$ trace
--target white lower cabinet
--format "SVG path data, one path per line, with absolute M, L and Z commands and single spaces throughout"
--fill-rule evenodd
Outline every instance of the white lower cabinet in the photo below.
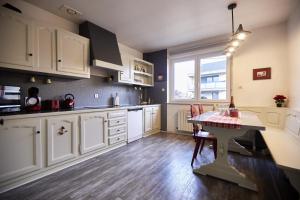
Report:
M 3 124 L 0 127 L 0 159 L 1 157 L 0 166 L 0 182 L 4 180 L 20 176 L 33 171 L 40 169 L 42 165 L 41 163 L 42 159 L 41 146 L 41 123 L 40 119 L 36 118 L 30 118 L 21 120 L 13 119 L 3 120 Z
M 99 112 L 101 113 L 96 113 L 84 114 L 80 116 L 80 122 L 81 130 L 80 135 L 81 139 L 80 144 L 80 153 L 83 154 L 94 150 L 101 149 L 107 147 L 108 143 L 108 138 L 107 117 L 107 113 L 105 112 Z
M 161 106 L 155 106 L 151 107 L 148 107 L 144 108 L 144 135 L 147 135 L 159 132 L 161 128 L 161 119 L 160 114 L 161 116 L 160 107 Z
M 77 142 L 78 120 L 78 116 L 74 115 L 66 115 L 68 116 L 55 117 L 47 118 L 47 162 L 48 166 L 70 159 L 75 158 L 77 155 L 78 150 L 77 147 Z

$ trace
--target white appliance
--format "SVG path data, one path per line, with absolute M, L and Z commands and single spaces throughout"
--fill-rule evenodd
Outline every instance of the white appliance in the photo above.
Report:
M 143 134 L 143 113 L 142 108 L 136 108 L 132 109 L 128 109 L 128 143 L 139 139 L 142 138 Z

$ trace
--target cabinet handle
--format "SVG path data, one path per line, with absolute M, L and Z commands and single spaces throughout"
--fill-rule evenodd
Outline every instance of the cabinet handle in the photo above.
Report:
M 109 121 L 105 120 L 103 121 L 106 123 Z
M 29 53 L 28 56 L 33 56 L 33 54 L 31 53 Z
M 116 123 L 119 123 L 121 121 L 116 121 Z
M 36 134 L 40 134 L 40 131 L 36 131 Z
M 62 62 L 61 58 L 60 60 L 59 58 L 58 62 Z
M 4 125 L 4 119 L 0 119 L 0 125 Z
M 118 128 L 117 132 L 121 131 L 119 130 Z
M 63 126 L 60 128 L 63 130 L 66 128 Z

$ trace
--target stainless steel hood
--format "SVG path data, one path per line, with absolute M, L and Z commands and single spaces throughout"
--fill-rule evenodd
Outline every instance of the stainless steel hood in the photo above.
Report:
M 113 33 L 90 22 L 86 21 L 79 25 L 79 34 L 90 39 L 90 57 L 91 65 L 94 66 L 116 71 L 121 71 L 123 70 L 121 58 L 116 35 Z

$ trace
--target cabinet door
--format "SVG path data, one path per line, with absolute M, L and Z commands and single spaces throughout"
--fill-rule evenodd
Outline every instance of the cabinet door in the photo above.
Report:
M 56 60 L 56 39 L 55 30 L 51 28 L 43 26 L 36 26 L 35 31 L 36 29 L 35 35 L 36 33 L 35 42 L 36 40 L 35 47 L 35 65 L 38 70 L 39 71 L 44 72 L 51 73 L 55 72 L 57 63 Z
M 120 77 L 119 78 L 121 82 L 131 82 L 131 73 L 130 58 L 130 54 L 129 56 L 126 52 L 122 52 L 121 55 L 122 62 L 124 70 L 119 72 L 120 73 Z
M 144 132 L 148 132 L 152 130 L 152 108 L 145 108 L 144 113 Z
M 48 153 L 47 151 L 48 159 L 48 166 L 60 162 L 76 157 L 77 153 L 77 137 L 78 121 L 76 116 L 64 116 L 60 117 L 55 117 L 47 119 L 47 135 Z
M 152 125 L 153 129 L 158 130 L 161 128 L 161 122 L 160 111 L 159 107 L 154 107 L 152 111 Z
M 39 119 L 31 118 L 33 119 L 11 120 L 4 120 L 3 125 L 0 125 L 0 156 L 1 160 L 0 163 L 0 181 L 15 177 L 20 176 L 29 172 L 40 169 L 42 165 L 41 164 L 42 157 L 41 148 L 41 124 Z
M 83 37 L 76 34 L 61 30 L 57 30 L 57 59 L 58 65 L 57 70 L 61 72 L 71 73 L 78 74 L 89 74 L 88 59 L 89 45 L 89 41 L 88 39 Z
M 107 113 L 103 112 L 105 113 L 97 113 L 87 114 L 81 115 L 81 130 L 80 134 L 81 136 L 81 140 L 80 144 L 81 154 L 106 147 L 108 142 L 107 136 L 108 138 L 107 119 Z
M 1 9 L 0 12 L 0 55 L 0 61 L 2 67 L 8 67 L 12 68 L 28 70 L 33 68 L 33 36 L 32 23 L 17 14 L 12 13 Z

